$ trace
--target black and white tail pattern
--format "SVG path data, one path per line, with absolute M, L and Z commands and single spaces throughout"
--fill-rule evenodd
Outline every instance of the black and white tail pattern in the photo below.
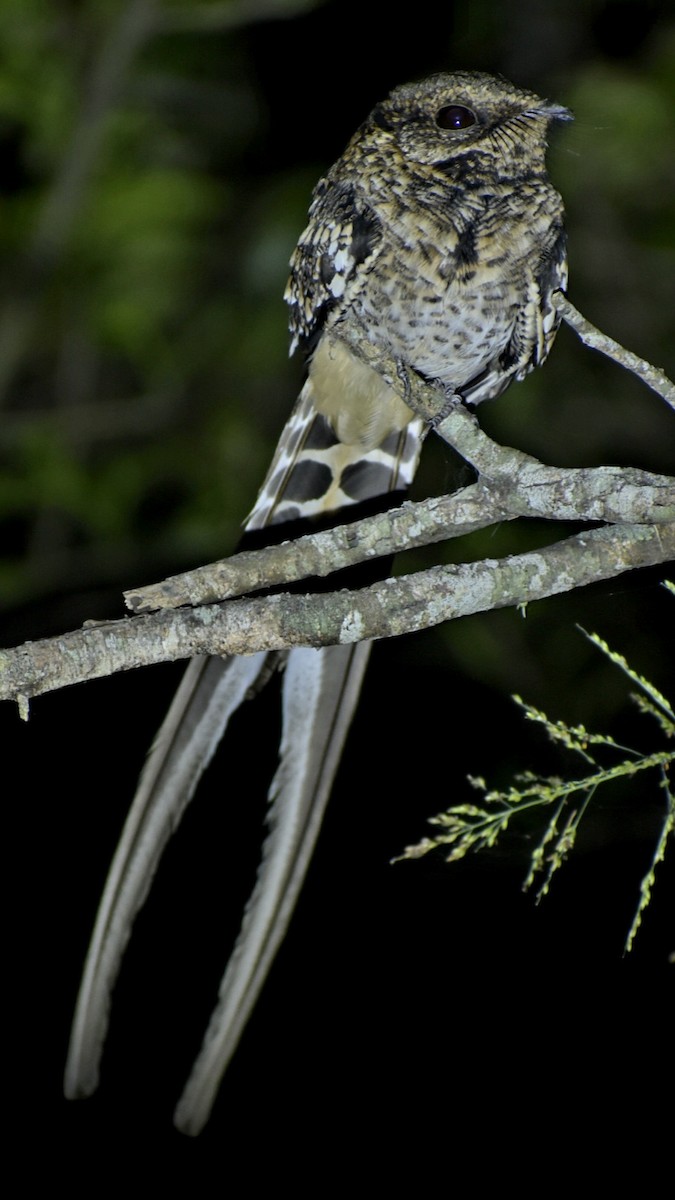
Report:
M 308 384 L 306 385 L 282 433 L 268 472 L 246 524 L 246 530 L 260 529 L 269 524 L 324 516 L 388 493 L 407 490 L 417 469 L 424 431 L 423 423 L 413 415 L 402 429 L 394 428 L 379 444 L 369 448 L 359 442 L 350 444 L 340 441 L 326 417 L 314 408 Z
M 208 1119 L 222 1076 L 235 1050 L 288 925 L 309 863 L 369 657 L 368 643 L 347 646 L 293 649 L 285 656 L 282 685 L 282 735 L 279 767 L 271 785 L 268 830 L 255 888 L 245 911 L 241 931 L 228 964 L 204 1043 L 174 1115 L 178 1129 L 195 1136 Z M 65 1077 L 65 1092 L 71 1098 L 90 1095 L 97 1087 L 113 989 L 134 920 L 147 895 L 163 851 L 180 820 L 234 712 L 280 663 L 281 655 L 262 653 L 240 658 L 201 657 L 191 662 L 149 755 L 108 876 L 89 949 L 75 1013 Z M 408 485 L 418 461 L 423 429 L 415 418 L 368 450 L 339 442 L 326 418 L 314 409 L 305 389 L 282 433 L 270 470 L 246 525 L 247 530 L 329 513 L 389 491 L 399 492 Z

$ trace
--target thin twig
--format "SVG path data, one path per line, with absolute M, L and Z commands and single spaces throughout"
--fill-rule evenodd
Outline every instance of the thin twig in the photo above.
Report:
M 554 304 L 566 322 L 578 335 L 585 344 L 603 354 L 635 374 L 671 406 L 675 410 L 675 386 L 664 372 L 625 348 L 590 323 L 571 303 L 560 291 L 553 296 Z

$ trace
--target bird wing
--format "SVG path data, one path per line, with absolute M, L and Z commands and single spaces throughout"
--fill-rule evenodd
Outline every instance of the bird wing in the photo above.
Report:
M 352 182 L 333 179 L 330 174 L 317 183 L 309 210 L 309 222 L 302 234 L 291 258 L 289 279 L 284 296 L 289 307 L 289 324 L 291 335 L 290 354 L 300 344 L 306 353 L 312 350 L 329 315 L 336 310 L 345 311 L 363 285 L 382 245 L 382 230 L 380 221 Z

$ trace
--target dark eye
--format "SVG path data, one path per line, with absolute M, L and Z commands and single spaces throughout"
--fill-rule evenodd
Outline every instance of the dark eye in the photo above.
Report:
M 464 129 L 476 124 L 477 120 L 475 113 L 470 109 L 464 106 L 458 105 L 448 105 L 440 109 L 436 115 L 436 123 L 441 128 L 455 130 Z

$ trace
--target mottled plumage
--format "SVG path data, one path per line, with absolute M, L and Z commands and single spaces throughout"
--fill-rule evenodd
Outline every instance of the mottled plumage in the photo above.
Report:
M 562 200 L 549 182 L 545 166 L 546 137 L 551 119 L 568 117 L 568 112 L 493 76 L 462 72 L 396 88 L 373 112 L 314 191 L 307 226 L 292 257 L 287 290 L 293 348 L 300 345 L 310 357 L 308 379 L 281 442 L 249 522 L 300 515 L 296 502 L 311 480 L 311 512 L 326 511 L 325 493 L 346 504 L 411 483 L 424 431 L 400 397 L 340 342 L 340 326 L 347 322 L 402 362 L 473 404 L 495 397 L 547 357 L 559 323 L 550 295 L 567 284 Z M 358 463 L 360 488 L 354 496 L 338 482 Z M 335 436 L 333 451 L 315 421 L 317 412 L 326 417 Z M 294 487 L 292 465 L 299 448 L 299 485 Z M 321 442 L 321 455 L 311 453 L 313 439 Z
M 570 114 L 499 78 L 460 71 L 397 88 L 375 108 L 313 193 L 307 226 L 293 255 L 287 292 L 293 350 L 299 346 L 308 358 L 308 376 L 247 523 L 247 530 L 313 517 L 338 519 L 346 507 L 404 492 L 415 474 L 425 430 L 399 394 L 349 349 L 341 333 L 355 334 L 472 405 L 497 396 L 547 357 L 559 323 L 550 297 L 567 282 L 562 202 L 548 180 L 544 162 L 550 121 Z M 196 1134 L 207 1119 L 220 1081 L 286 929 L 310 857 L 368 657 L 368 645 L 292 651 L 285 657 L 281 762 L 271 789 L 270 830 L 258 879 L 203 1048 L 175 1115 L 178 1126 Z M 264 653 L 243 659 L 199 659 L 191 664 L 150 755 L 104 893 L 85 969 L 66 1072 L 66 1092 L 72 1096 L 87 1094 L 96 1087 L 112 989 L 134 916 L 143 901 L 163 849 L 235 709 L 264 682 L 281 657 Z

